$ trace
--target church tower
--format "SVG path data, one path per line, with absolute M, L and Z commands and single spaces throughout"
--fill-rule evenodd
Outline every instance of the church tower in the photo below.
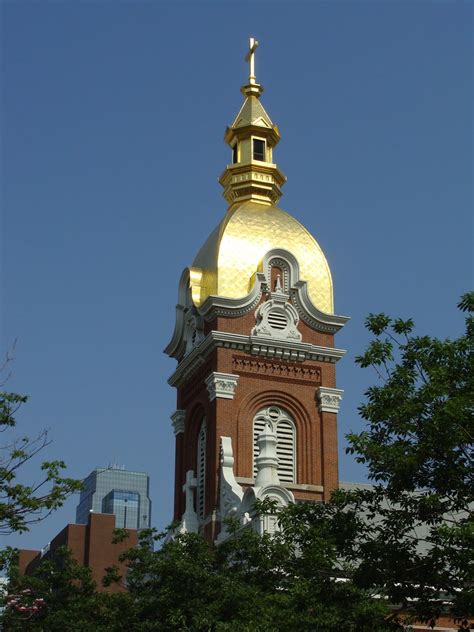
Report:
M 334 314 L 332 281 L 328 262 L 314 237 L 294 218 L 277 206 L 286 178 L 275 162 L 274 154 L 281 135 L 261 103 L 262 86 L 256 82 L 254 63 L 257 42 L 251 37 L 248 56 L 250 81 L 241 89 L 245 101 L 224 136 L 233 158 L 219 179 L 229 206 L 220 224 L 212 231 L 190 266 L 183 271 L 180 281 L 175 330 L 165 352 L 179 362 L 168 383 L 177 389 L 177 411 L 171 416 L 176 440 L 174 520 L 180 522 L 182 530 L 202 532 L 209 541 L 218 541 L 225 536 L 224 518 L 232 515 L 246 525 L 252 520 L 252 499 L 270 496 L 283 504 L 297 500 L 324 501 L 338 485 L 337 422 L 336 417 L 343 391 L 336 387 L 335 364 L 345 353 L 334 346 L 334 335 L 349 319 Z

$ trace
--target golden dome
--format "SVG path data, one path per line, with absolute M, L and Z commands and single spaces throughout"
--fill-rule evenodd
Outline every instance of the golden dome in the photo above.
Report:
M 244 102 L 231 126 L 226 129 L 225 141 L 232 149 L 232 164 L 227 166 L 220 178 L 220 182 L 224 188 L 224 196 L 230 205 L 225 217 L 209 237 L 199 252 L 189 270 L 192 297 L 196 306 L 200 306 L 211 295 L 235 299 L 243 298 L 252 290 L 256 272 L 262 272 L 263 258 L 270 250 L 281 249 L 289 251 L 298 261 L 300 280 L 307 282 L 308 295 L 314 306 L 323 312 L 333 314 L 333 289 L 330 269 L 321 248 L 312 236 L 298 221 L 275 205 L 281 196 L 281 187 L 287 179 L 273 161 L 273 150 L 281 138 L 278 129 L 273 123 L 259 99 L 264 89 L 255 80 L 254 55 L 258 42 L 251 38 L 246 59 L 249 63 L 249 83 L 242 87 Z
M 250 200 L 231 207 L 222 221 L 208 238 L 197 255 L 190 270 L 190 279 L 193 301 L 198 306 L 202 304 L 208 296 L 213 295 L 230 298 L 242 298 L 249 293 L 253 285 L 255 272 L 262 271 L 262 259 L 268 251 L 278 248 L 288 250 L 298 261 L 301 280 L 306 281 L 309 296 L 314 305 L 321 311 L 333 314 L 333 288 L 330 270 L 326 259 L 319 245 L 309 232 L 294 218 L 280 208 Z

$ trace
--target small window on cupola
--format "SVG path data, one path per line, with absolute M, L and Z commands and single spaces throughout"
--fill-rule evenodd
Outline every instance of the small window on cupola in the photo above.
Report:
M 238 144 L 236 141 L 234 145 L 232 148 L 232 163 L 235 164 L 238 162 Z
M 254 138 L 253 141 L 253 159 L 256 160 L 261 161 L 265 161 L 265 141 L 260 139 Z

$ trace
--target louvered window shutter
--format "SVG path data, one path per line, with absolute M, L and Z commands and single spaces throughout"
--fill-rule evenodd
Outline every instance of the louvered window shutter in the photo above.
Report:
M 196 511 L 200 519 L 203 519 L 205 510 L 205 485 L 206 463 L 206 441 L 207 429 L 206 420 L 203 419 L 198 437 L 197 452 L 197 488 Z
M 253 433 L 253 449 L 254 453 L 253 466 L 254 464 L 253 473 L 255 479 L 257 473 L 256 468 L 256 458 L 260 452 L 257 443 L 257 439 L 259 435 L 263 430 L 266 422 L 270 420 L 276 429 L 277 441 L 278 471 L 279 478 L 282 483 L 296 483 L 296 432 L 294 424 L 289 414 L 285 411 L 277 407 L 272 406 L 259 412 L 254 418 Z

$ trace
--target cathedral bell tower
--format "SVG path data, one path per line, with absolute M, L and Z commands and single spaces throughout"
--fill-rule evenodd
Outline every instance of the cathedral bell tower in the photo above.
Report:
M 250 81 L 240 89 L 245 99 L 232 125 L 225 131 L 225 142 L 230 146 L 232 159 L 220 178 L 229 207 L 220 224 L 213 230 L 190 266 L 181 273 L 174 336 L 164 351 L 179 362 L 168 383 L 177 389 L 177 411 L 171 416 L 176 442 L 174 519 L 182 530 L 202 532 L 210 542 L 225 539 L 225 519 L 228 515 L 262 530 L 272 530 L 272 524 L 262 522 L 251 512 L 254 499 L 270 497 L 283 505 L 296 500 L 325 501 L 338 486 L 337 437 L 336 417 L 343 391 L 336 387 L 335 364 L 346 352 L 334 347 L 334 335 L 349 319 L 334 314 L 331 272 L 324 254 L 313 236 L 292 216 L 277 206 L 286 178 L 275 163 L 273 153 L 281 136 L 259 100 L 264 89 L 255 79 L 255 53 L 258 43 L 251 37 L 248 55 Z

